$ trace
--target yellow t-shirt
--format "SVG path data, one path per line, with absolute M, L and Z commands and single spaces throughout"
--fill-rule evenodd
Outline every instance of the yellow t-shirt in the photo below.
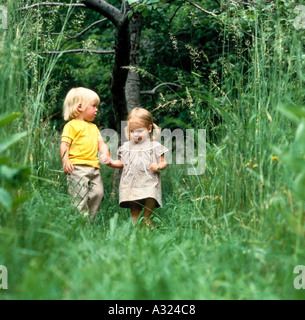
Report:
M 100 165 L 98 157 L 98 141 L 103 139 L 102 138 L 99 131 L 96 125 L 85 121 L 77 120 L 73 119 L 67 123 L 64 127 L 61 140 L 70 144 L 69 157 L 70 162 L 74 165 L 86 165 L 98 168 L 100 168 Z

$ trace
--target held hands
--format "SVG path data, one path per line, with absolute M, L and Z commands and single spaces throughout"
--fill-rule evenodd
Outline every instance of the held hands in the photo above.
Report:
M 113 162 L 112 161 L 111 157 L 104 154 L 103 153 L 100 157 L 101 162 L 105 165 L 109 165 Z
M 105 154 L 101 154 L 100 159 L 101 163 L 105 165 L 107 165 L 114 168 L 123 168 L 124 166 L 121 159 L 117 160 L 112 160 L 111 156 Z M 159 172 L 165 168 L 166 167 L 166 163 L 164 160 L 162 163 L 162 160 L 159 164 L 155 163 L 152 163 L 149 167 L 148 169 L 155 172 Z
M 115 168 L 123 168 L 124 166 L 121 160 L 122 159 L 116 160 L 112 160 L 111 156 L 105 154 L 101 154 L 100 159 L 100 160 L 102 163 L 102 164 Z

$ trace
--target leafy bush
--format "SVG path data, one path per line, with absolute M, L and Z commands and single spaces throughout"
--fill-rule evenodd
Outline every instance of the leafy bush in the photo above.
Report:
M 2 206 L 2 210 L 4 209 L 9 212 L 13 210 L 20 202 L 25 200 L 28 197 L 25 195 L 21 195 L 23 191 L 22 185 L 24 181 L 26 181 L 29 175 L 30 171 L 29 167 L 16 164 L 13 159 L 9 156 L 9 151 L 11 147 L 18 143 L 21 143 L 21 140 L 26 137 L 27 133 L 25 132 L 21 132 L 5 136 L 0 137 L 0 205 Z M 11 114 L 2 114 L 0 117 L 0 127 L 2 133 L 3 131 L 3 127 L 9 124 L 21 115 L 17 113 L 13 113 Z

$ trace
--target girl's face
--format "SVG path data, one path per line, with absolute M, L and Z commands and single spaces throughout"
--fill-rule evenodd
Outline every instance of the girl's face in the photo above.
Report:
M 147 127 L 149 128 L 142 127 L 138 127 L 130 126 L 129 131 L 130 140 L 137 144 L 143 141 L 146 141 L 148 137 L 152 130 L 152 126 Z

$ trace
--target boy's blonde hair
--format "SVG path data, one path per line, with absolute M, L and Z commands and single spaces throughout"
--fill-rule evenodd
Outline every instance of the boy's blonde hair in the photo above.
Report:
M 151 125 L 153 134 L 151 136 L 151 140 L 155 140 L 159 134 L 160 132 L 160 128 L 154 123 L 153 122 L 153 118 L 151 113 L 147 110 L 143 108 L 137 107 L 133 109 L 132 109 L 127 118 L 128 126 L 126 129 L 125 134 L 127 139 L 129 139 L 129 128 L 131 127 L 135 127 L 140 128 L 138 127 L 143 127 L 148 129 Z
M 63 107 L 63 114 L 64 120 L 68 121 L 73 119 L 74 117 L 78 115 L 78 112 L 77 107 L 81 104 L 82 111 L 84 111 L 90 103 L 95 102 L 96 100 L 97 104 L 100 104 L 100 99 L 98 95 L 93 91 L 89 89 L 81 87 L 77 87 L 79 88 L 74 88 L 69 91 L 65 99 Z

